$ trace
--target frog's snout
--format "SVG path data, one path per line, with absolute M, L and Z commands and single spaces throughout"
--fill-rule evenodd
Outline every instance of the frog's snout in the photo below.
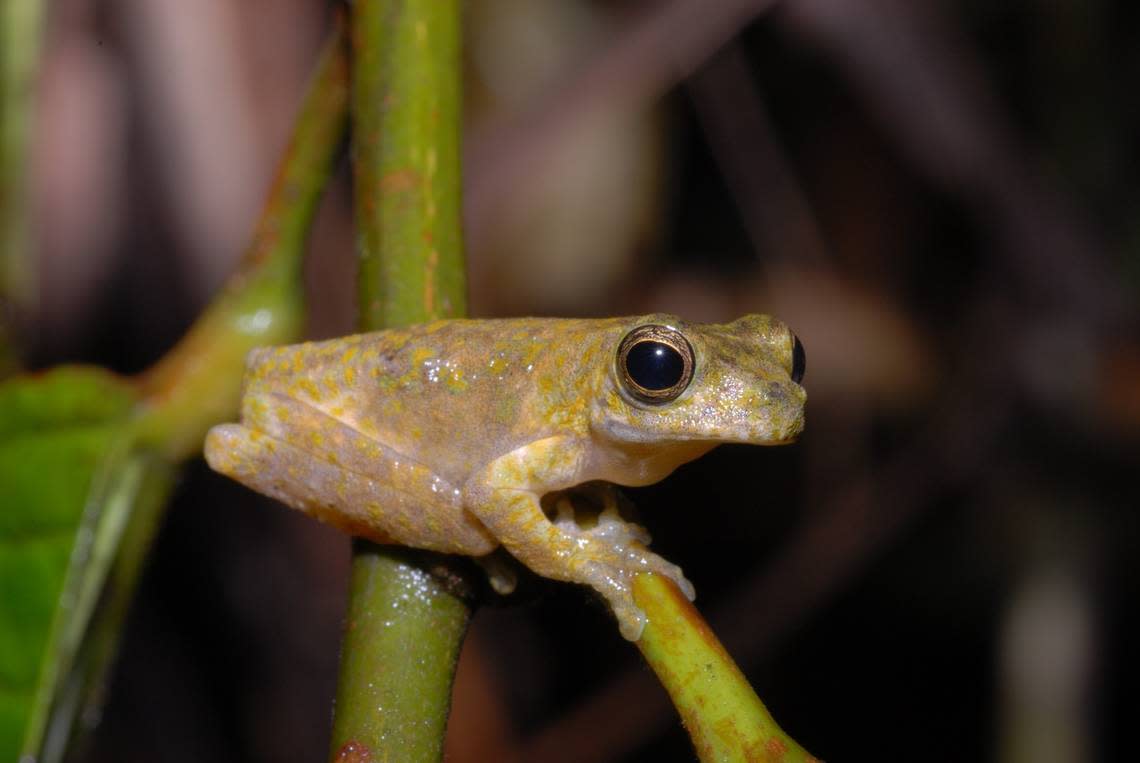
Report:
M 765 422 L 760 429 L 769 433 L 769 439 L 775 444 L 794 441 L 804 428 L 804 410 L 807 396 L 805 390 L 796 383 L 785 380 L 767 382 L 763 387 L 757 408 L 766 411 Z

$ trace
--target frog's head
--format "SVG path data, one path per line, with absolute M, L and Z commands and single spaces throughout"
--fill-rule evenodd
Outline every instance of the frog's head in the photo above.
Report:
M 669 315 L 652 315 L 632 320 L 617 341 L 605 390 L 591 420 L 595 432 L 616 445 L 670 445 L 694 449 L 702 443 L 709 447 L 722 442 L 777 444 L 792 441 L 803 429 L 806 393 L 799 383 L 804 373 L 804 351 L 797 338 L 784 324 L 768 316 L 748 315 L 726 325 L 689 324 Z

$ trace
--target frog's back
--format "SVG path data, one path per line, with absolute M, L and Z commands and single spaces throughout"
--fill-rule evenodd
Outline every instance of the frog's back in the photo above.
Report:
M 618 320 L 526 319 L 445 321 L 330 340 L 257 351 L 251 358 L 246 390 L 265 384 L 323 411 L 400 453 L 423 464 L 458 486 L 471 472 L 494 458 L 544 436 L 586 426 L 587 409 L 600 368 L 603 374 L 609 357 L 602 358 L 608 334 L 621 328 Z

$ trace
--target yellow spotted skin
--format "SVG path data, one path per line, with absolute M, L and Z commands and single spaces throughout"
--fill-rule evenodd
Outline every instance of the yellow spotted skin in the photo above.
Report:
M 240 423 L 217 426 L 207 436 L 204 454 L 213 469 L 358 536 L 440 551 L 481 557 L 501 545 L 539 575 L 590 585 L 608 600 L 626 638 L 637 639 L 645 620 L 628 590 L 633 574 L 649 570 L 672 577 L 691 598 L 693 590 L 678 568 L 648 551 L 645 530 L 622 520 L 610 499 L 597 522 L 584 529 L 564 514 L 551 520 L 539 505 L 542 495 L 596 480 L 632 486 L 653 483 L 721 442 L 777 444 L 792 440 L 802 430 L 805 393 L 791 378 L 794 337 L 782 323 L 766 316 L 750 315 L 728 324 L 689 324 L 668 314 L 607 319 L 552 319 L 456 320 L 251 352 L 247 364 Z M 684 336 L 693 351 L 692 376 L 681 395 L 667 402 L 643 402 L 630 392 L 619 368 L 618 347 L 628 332 L 645 325 L 667 326 Z

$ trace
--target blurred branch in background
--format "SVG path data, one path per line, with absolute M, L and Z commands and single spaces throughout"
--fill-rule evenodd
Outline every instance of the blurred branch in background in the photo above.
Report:
M 469 139 L 465 195 L 468 243 L 472 249 L 481 246 L 486 223 L 500 206 L 510 207 L 514 196 L 527 186 L 523 178 L 545 163 L 555 144 L 578 123 L 589 120 L 597 112 L 617 109 L 637 112 L 661 96 L 758 15 L 769 9 L 776 0 L 726 0 L 713 4 L 695 0 L 671 0 L 663 4 L 651 4 L 633 15 L 605 49 L 594 54 L 560 86 L 555 87 L 530 109 L 483 128 Z
M 1039 558 L 1033 561 L 1011 593 L 1002 625 L 999 667 L 1002 687 L 999 750 L 1002 761 L 1039 761 L 1043 763 L 1098 760 L 1093 702 L 1099 687 L 1100 618 L 1099 599 L 1093 582 L 1075 558 Z
M 272 170 L 275 145 L 262 140 L 254 109 L 258 105 L 248 77 L 248 58 L 243 51 L 238 8 L 225 0 L 123 0 L 121 17 L 127 31 L 141 97 L 151 106 L 144 115 L 164 193 L 168 195 L 178 236 L 183 243 L 184 272 L 199 301 L 212 294 L 232 269 L 232 260 L 221 253 L 240 251 Z
M 734 40 L 729 42 L 685 82 L 710 148 L 742 217 L 752 245 L 758 256 L 769 262 L 792 263 L 798 267 L 824 267 L 829 258 L 824 238 L 817 219 L 775 134 L 740 43 Z
M 1051 187 L 1012 128 L 976 55 L 949 15 L 940 13 L 935 5 L 896 0 L 799 0 L 787 4 L 783 19 L 790 31 L 825 50 L 840 73 L 849 78 L 886 130 L 916 166 L 949 191 L 960 194 L 981 221 L 992 226 L 1005 244 L 1001 249 L 1027 289 L 1047 309 L 1060 307 L 1076 313 L 1074 319 L 1098 324 L 1119 319 L 1127 301 L 1109 274 L 1104 246 L 1064 196 Z

